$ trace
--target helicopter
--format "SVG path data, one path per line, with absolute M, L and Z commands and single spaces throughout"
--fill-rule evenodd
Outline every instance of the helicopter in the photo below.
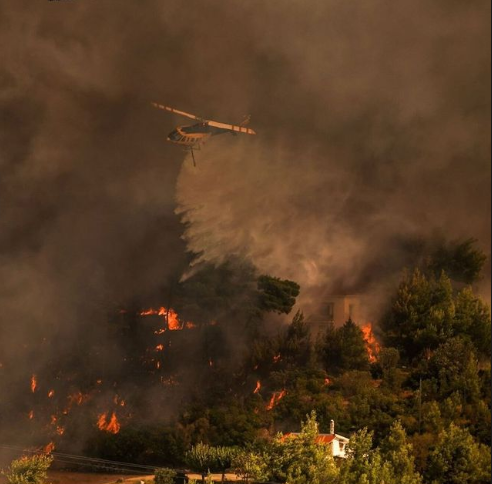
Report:
M 210 120 L 207 120 L 195 115 L 153 102 L 151 104 L 156 108 L 184 116 L 198 121 L 198 123 L 193 125 L 176 127 L 168 136 L 167 140 L 171 142 L 182 146 L 187 150 L 191 151 L 194 167 L 196 164 L 194 150 L 199 150 L 204 143 L 212 136 L 223 134 L 228 132 L 234 135 L 241 133 L 255 135 L 256 133 L 253 129 L 245 127 L 249 122 L 251 117 L 247 115 L 244 120 L 238 125 L 227 124 Z

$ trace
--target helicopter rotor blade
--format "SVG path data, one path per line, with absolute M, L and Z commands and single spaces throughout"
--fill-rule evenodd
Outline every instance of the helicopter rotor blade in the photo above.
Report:
M 235 125 L 222 123 L 213 121 L 207 121 L 207 124 L 210 126 L 228 130 L 234 132 L 238 132 L 246 134 L 255 135 L 256 133 L 253 129 L 242 126 Z
M 199 121 L 204 121 L 203 119 L 199 117 L 189 113 L 175 109 L 171 107 L 166 106 L 153 102 L 151 104 L 158 109 L 160 109 L 190 118 Z

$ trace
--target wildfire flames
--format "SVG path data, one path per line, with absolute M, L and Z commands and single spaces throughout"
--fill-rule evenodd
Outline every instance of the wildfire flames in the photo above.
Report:
M 365 342 L 366 342 L 366 347 L 370 362 L 373 363 L 377 360 L 377 356 L 380 351 L 380 346 L 375 337 L 372 330 L 372 323 L 368 323 L 361 328 L 363 333 Z
M 36 390 L 37 386 L 37 379 L 35 374 L 33 374 L 31 378 L 30 389 L 31 387 L 31 391 L 33 394 Z
M 161 316 L 166 324 L 167 322 L 167 328 L 171 331 L 176 331 L 183 330 L 183 328 L 191 329 L 196 327 L 192 322 L 182 323 L 179 319 L 177 313 L 171 308 L 160 307 L 159 309 L 155 309 L 151 308 L 140 312 L 140 316 L 149 316 L 154 315 Z M 156 334 L 162 334 L 166 329 L 161 329 L 157 331 L 156 330 Z
M 48 454 L 54 451 L 55 449 L 55 444 L 52 441 L 43 448 L 43 452 L 47 454 Z
M 275 408 L 284 397 L 286 396 L 287 392 L 286 390 L 282 390 L 281 392 L 275 392 L 266 408 L 269 411 Z
M 118 420 L 115 412 L 113 412 L 108 422 L 107 413 L 100 414 L 98 418 L 97 425 L 99 429 L 105 431 L 115 434 L 119 433 L 121 426 Z
M 35 411 L 31 410 L 28 415 L 28 416 L 31 421 L 34 417 L 34 412 Z
M 261 383 L 262 382 L 258 381 L 256 387 L 254 391 L 254 394 L 258 394 L 260 392 L 261 388 Z

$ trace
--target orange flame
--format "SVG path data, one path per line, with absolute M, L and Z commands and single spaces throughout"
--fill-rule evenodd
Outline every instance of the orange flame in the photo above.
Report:
M 34 412 L 35 411 L 31 410 L 28 415 L 28 416 L 31 421 L 34 417 Z
M 257 381 L 256 387 L 254 391 L 254 394 L 258 394 L 260 392 L 261 388 L 261 382 L 259 381 Z
M 115 412 L 113 412 L 108 422 L 107 419 L 107 413 L 102 413 L 104 414 L 99 415 L 97 423 L 99 430 L 101 430 L 116 434 L 120 431 L 121 426 L 118 420 Z
M 366 348 L 370 362 L 373 363 L 377 360 L 377 356 L 380 351 L 380 346 L 375 337 L 372 330 L 372 323 L 368 323 L 361 328 L 363 333 L 365 344 L 366 342 Z
M 47 454 L 49 454 L 55 450 L 55 444 L 52 442 L 48 443 L 43 449 L 43 452 Z
M 33 394 L 36 390 L 37 386 L 37 379 L 35 374 L 34 373 L 31 377 L 31 384 L 30 382 L 31 391 Z
M 61 436 L 62 435 L 63 435 L 65 430 L 64 427 L 60 426 L 57 426 L 56 431 L 57 434 Z
M 286 396 L 287 392 L 285 389 L 280 392 L 275 392 L 272 397 L 268 405 L 267 406 L 267 410 L 269 411 L 276 407 L 282 399 Z
M 164 345 L 162 344 L 160 344 L 156 346 L 155 349 L 157 351 L 163 351 L 164 349 Z
M 274 356 L 273 361 L 274 363 L 278 363 L 281 359 L 281 354 L 276 355 L 278 356 Z
M 331 380 L 329 378 L 325 378 L 324 381 L 324 385 L 327 386 L 331 384 Z
M 140 316 L 144 316 L 157 315 L 162 317 L 167 324 L 167 328 L 172 331 L 182 330 L 184 326 L 179 320 L 177 313 L 171 308 L 160 307 L 159 309 L 155 309 L 151 308 L 140 312 Z M 166 330 L 164 329 L 163 330 L 159 330 L 155 333 L 160 334 Z
M 117 419 L 115 412 L 113 412 L 110 420 L 107 426 L 106 430 L 111 433 L 116 434 L 120 431 L 121 426 Z
M 57 416 L 55 415 L 51 415 L 51 419 L 50 423 L 53 425 L 56 424 L 57 420 Z
M 55 392 L 53 389 L 49 391 L 48 394 L 48 398 L 52 398 L 54 396 Z

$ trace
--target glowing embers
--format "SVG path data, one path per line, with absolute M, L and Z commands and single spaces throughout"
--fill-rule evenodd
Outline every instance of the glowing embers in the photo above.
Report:
M 118 406 L 124 407 L 126 404 L 125 400 L 117 395 L 116 394 L 114 398 L 113 399 L 113 403 L 116 405 L 120 405 Z
M 273 410 L 286 395 L 287 391 L 285 389 L 279 392 L 275 392 L 271 398 L 269 403 L 266 408 L 267 412 Z
M 365 344 L 366 342 L 366 348 L 370 362 L 373 363 L 377 360 L 377 357 L 380 351 L 380 346 L 375 337 L 372 330 L 372 323 L 368 323 L 361 328 L 363 333 Z
M 99 415 L 97 423 L 98 429 L 104 431 L 109 432 L 115 434 L 119 433 L 121 425 L 118 420 L 115 412 L 114 411 L 108 421 L 108 416 L 106 412 Z
M 256 394 L 258 394 L 260 391 L 262 386 L 260 381 L 257 381 L 256 387 L 253 393 Z
M 33 393 L 36 391 L 37 387 L 37 378 L 35 374 L 34 373 L 31 377 L 30 384 L 31 392 Z

